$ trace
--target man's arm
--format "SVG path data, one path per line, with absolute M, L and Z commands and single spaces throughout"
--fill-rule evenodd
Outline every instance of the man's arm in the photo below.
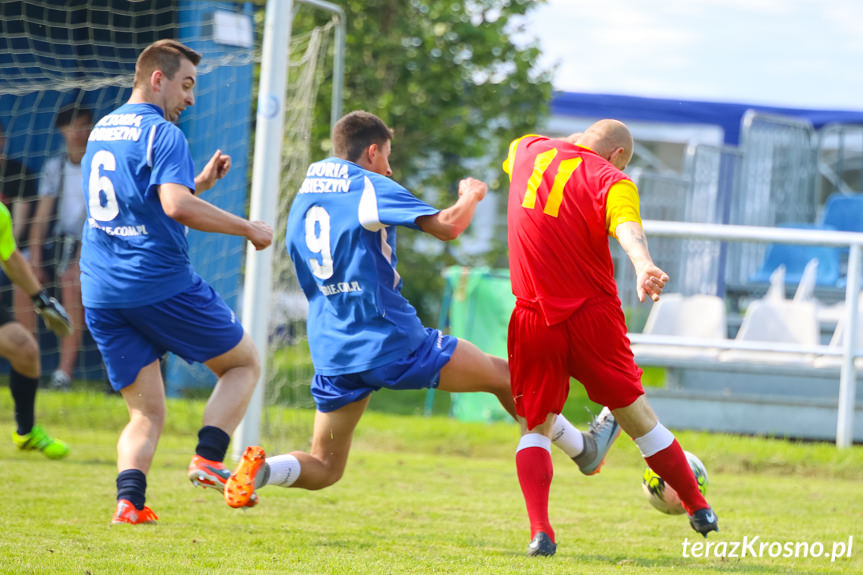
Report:
M 9 279 L 23 290 L 32 300 L 36 313 L 41 316 L 47 328 L 60 337 L 68 336 L 72 332 L 73 328 L 70 318 L 62 305 L 53 297 L 49 297 L 36 277 L 29 263 L 21 254 L 19 250 L 15 249 L 7 260 L 2 262 L 2 266 Z
M 42 247 L 51 218 L 54 212 L 57 196 L 52 195 L 48 196 L 41 196 L 38 201 L 34 217 L 30 228 L 29 237 L 30 261 L 33 268 L 38 275 L 42 264 Z
M 645 296 L 649 295 L 653 301 L 658 301 L 664 287 L 669 279 L 668 275 L 655 265 L 649 253 L 646 236 L 641 225 L 636 222 L 628 221 L 618 225 L 615 230 L 615 234 L 621 246 L 631 261 L 637 274 L 636 283 L 637 293 L 639 301 L 645 301 Z
M 459 197 L 455 204 L 433 215 L 421 216 L 416 219 L 416 223 L 421 230 L 443 241 L 450 241 L 457 238 L 467 227 L 470 223 L 474 214 L 477 203 L 485 197 L 487 190 L 487 186 L 484 182 L 471 178 L 465 178 L 459 182 Z
M 21 198 L 14 198 L 12 206 L 13 234 L 17 245 L 21 246 L 24 244 L 23 231 L 27 222 L 31 219 L 32 204 L 33 200 Z
M 195 194 L 198 195 L 212 188 L 216 181 L 223 178 L 229 172 L 231 165 L 231 158 L 228 154 L 223 154 L 221 150 L 217 150 L 199 174 L 195 178 Z
M 181 224 L 200 231 L 220 233 L 245 237 L 259 250 L 266 248 L 271 244 L 273 235 L 272 229 L 264 221 L 250 221 L 230 213 L 195 196 L 188 187 L 178 184 L 168 183 L 159 186 L 159 196 L 163 209 L 167 215 Z
M 41 285 L 33 272 L 29 262 L 23 256 L 18 249 L 15 249 L 7 260 L 2 262 L 2 266 L 7 275 L 12 282 L 23 290 L 28 296 L 32 297 L 38 294 L 42 289 Z

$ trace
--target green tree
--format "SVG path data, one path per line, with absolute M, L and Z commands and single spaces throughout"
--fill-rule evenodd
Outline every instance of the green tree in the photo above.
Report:
M 500 167 L 510 140 L 533 130 L 547 114 L 551 93 L 551 70 L 538 68 L 539 47 L 535 38 L 526 37 L 523 16 L 540 3 L 532 0 L 338 0 L 347 15 L 344 110 L 365 109 L 383 118 L 394 131 L 392 165 L 394 178 L 418 196 L 442 208 L 456 200 L 458 180 L 469 174 L 487 180 L 491 189 L 505 190 L 505 179 Z M 485 257 L 485 262 L 456 262 L 449 248 L 438 254 L 416 247 L 416 233 L 400 231 L 399 270 L 405 279 L 404 294 L 416 306 L 427 325 L 435 325 L 443 284 L 440 273 L 444 266 L 459 263 L 484 263 L 505 265 L 505 233 L 496 249 Z M 313 157 L 329 153 L 329 88 L 324 85 L 317 106 Z M 326 20 L 328 16 L 301 4 L 294 20 L 294 33 Z

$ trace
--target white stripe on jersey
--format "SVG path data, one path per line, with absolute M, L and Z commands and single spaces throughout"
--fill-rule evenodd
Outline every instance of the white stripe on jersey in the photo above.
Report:
M 386 226 L 380 230 L 382 256 L 388 261 L 392 267 L 392 259 L 393 251 L 387 240 L 388 235 L 387 233 Z M 393 288 L 396 288 L 400 280 L 400 276 L 396 269 L 393 266 L 394 279 L 393 284 Z
M 381 246 L 381 250 L 382 254 L 392 267 L 392 259 L 393 251 L 387 240 L 388 235 L 386 230 L 386 226 L 379 221 L 379 212 L 378 212 L 376 191 L 370 179 L 364 175 L 364 189 L 358 207 L 358 219 L 363 228 L 372 232 L 380 232 Z M 397 286 L 400 280 L 400 276 L 397 271 L 393 267 L 394 278 L 393 289 Z
M 364 189 L 358 207 L 358 218 L 361 225 L 366 229 L 373 232 L 378 231 L 386 227 L 379 221 L 379 212 L 378 212 L 376 191 L 370 179 L 364 175 Z
M 147 164 L 152 170 L 153 164 L 153 148 L 156 128 L 156 124 L 153 124 L 150 129 L 149 136 L 148 134 L 147 153 L 146 155 L 147 159 Z

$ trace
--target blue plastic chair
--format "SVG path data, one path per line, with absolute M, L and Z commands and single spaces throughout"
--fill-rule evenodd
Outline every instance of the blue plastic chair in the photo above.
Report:
M 768 283 L 772 272 L 781 265 L 785 265 L 785 284 L 799 284 L 804 270 L 809 261 L 813 259 L 819 260 L 816 276 L 816 286 L 836 286 L 840 277 L 840 259 L 841 249 L 836 247 L 786 244 L 770 244 L 765 254 L 765 258 L 757 272 L 750 278 L 750 282 L 763 283 Z M 829 226 L 797 223 L 781 224 L 779 227 L 809 229 L 833 229 Z
M 827 226 L 840 231 L 863 232 L 863 195 L 832 194 L 826 202 L 822 218 L 821 226 Z

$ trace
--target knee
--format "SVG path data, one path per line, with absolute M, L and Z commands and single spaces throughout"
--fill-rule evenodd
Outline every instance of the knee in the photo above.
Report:
M 130 411 L 130 421 L 139 425 L 144 426 L 160 434 L 163 429 L 166 418 L 166 411 L 164 406 L 151 405 L 143 408 Z
M 241 367 L 250 371 L 254 381 L 257 381 L 261 373 L 261 362 L 256 348 L 250 339 L 245 339 L 242 345 L 242 353 L 238 362 Z
M 344 473 L 344 468 L 336 469 L 338 468 L 327 467 L 325 473 L 320 478 L 318 485 L 314 486 L 311 490 L 317 490 L 326 488 L 331 486 L 338 482 L 342 477 Z
M 15 357 L 11 359 L 11 363 L 15 370 L 28 377 L 38 378 L 41 374 L 41 370 L 39 348 L 34 338 L 28 337 L 23 340 L 16 350 Z

